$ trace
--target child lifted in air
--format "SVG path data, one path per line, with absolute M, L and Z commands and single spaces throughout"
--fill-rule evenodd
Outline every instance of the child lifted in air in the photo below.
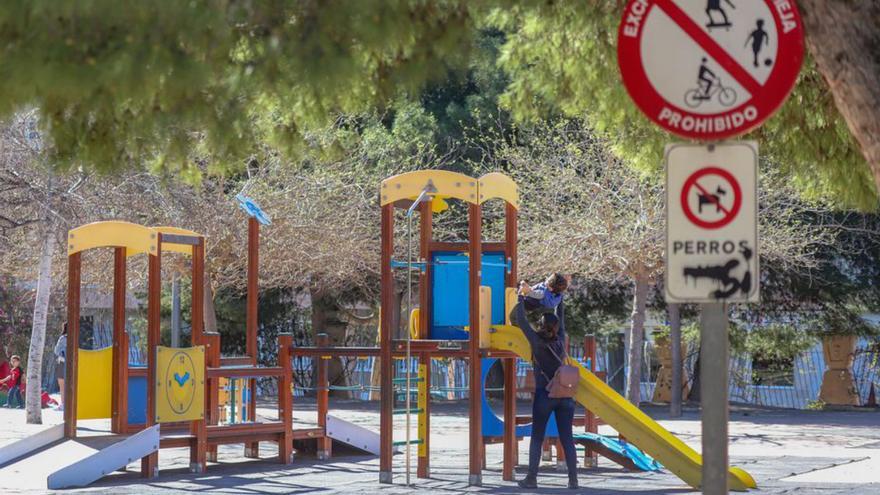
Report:
M 564 276 L 559 273 L 552 273 L 545 281 L 532 286 L 524 281 L 520 281 L 519 295 L 523 296 L 524 308 L 528 311 L 542 313 L 555 313 L 558 307 L 562 302 L 564 293 L 568 287 L 568 281 Z

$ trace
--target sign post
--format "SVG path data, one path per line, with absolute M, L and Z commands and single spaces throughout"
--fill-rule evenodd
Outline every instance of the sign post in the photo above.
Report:
M 753 142 L 733 142 L 714 145 L 668 145 L 666 155 L 667 176 L 666 299 L 668 303 L 701 302 L 701 379 L 703 475 L 703 494 L 728 494 L 728 365 L 729 359 L 727 302 L 756 302 L 759 297 L 759 276 L 757 221 L 757 144 Z
M 728 468 L 729 464 L 728 451 L 728 366 L 729 358 L 727 305 L 722 302 L 701 304 L 701 358 L 700 393 L 702 416 L 701 431 L 703 460 L 702 471 L 702 490 L 705 495 L 726 495 L 728 491 Z
M 727 360 L 728 352 L 726 303 L 759 301 L 759 281 L 756 209 L 757 147 L 756 143 L 719 142 L 757 128 L 781 106 L 796 83 L 804 55 L 803 26 L 794 0 L 628 0 L 618 31 L 618 63 L 625 88 L 641 111 L 659 127 L 684 138 L 717 143 L 702 146 L 670 145 L 667 149 L 667 243 L 666 300 L 670 303 L 702 303 L 701 393 L 703 410 L 703 494 L 727 494 Z

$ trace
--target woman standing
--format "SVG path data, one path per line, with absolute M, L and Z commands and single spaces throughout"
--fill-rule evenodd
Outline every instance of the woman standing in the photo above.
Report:
M 572 430 L 575 408 L 574 398 L 550 398 L 547 387 L 566 356 L 567 337 L 564 328 L 564 303 L 560 302 L 555 313 L 544 313 L 541 318 L 540 331 L 535 331 L 529 322 L 525 311 L 524 296 L 520 296 L 519 303 L 514 309 L 514 320 L 531 344 L 535 379 L 532 425 L 529 453 L 528 475 L 517 483 L 521 488 L 537 489 L 537 476 L 547 424 L 552 413 L 555 415 L 559 436 L 565 455 L 569 478 L 568 487 L 572 489 L 578 488 L 577 471 L 577 459 Z
M 66 363 L 67 335 L 68 325 L 65 321 L 62 327 L 62 331 L 56 343 L 54 350 L 54 354 L 56 358 L 56 376 L 59 387 L 60 403 L 59 410 L 63 410 L 64 404 L 64 385 L 66 374 Z

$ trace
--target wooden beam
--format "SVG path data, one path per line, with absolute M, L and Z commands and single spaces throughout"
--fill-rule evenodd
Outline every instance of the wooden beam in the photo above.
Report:
M 469 242 L 453 242 L 431 241 L 429 244 L 430 251 L 454 251 L 469 252 Z M 484 242 L 482 245 L 482 250 L 488 252 L 505 252 L 505 242 Z
M 68 326 L 66 360 L 65 387 L 63 400 L 65 425 L 63 434 L 67 438 L 76 438 L 77 425 L 77 395 L 76 397 L 78 363 L 80 303 L 81 283 L 81 253 L 77 252 L 68 257 Z
M 113 314 L 113 367 L 111 432 L 122 434 L 127 430 L 128 414 L 128 351 L 129 347 L 128 338 L 125 326 L 126 322 L 126 248 L 117 246 L 114 250 Z
M 587 334 L 584 338 L 584 356 L 588 361 L 588 368 L 590 372 L 595 372 L 596 354 L 596 343 L 595 336 Z M 585 409 L 584 427 L 586 432 L 597 433 L 599 424 L 598 419 L 589 409 Z M 598 453 L 593 450 L 588 446 L 585 446 L 584 461 L 585 467 L 598 467 Z
M 516 412 L 516 371 L 517 357 L 503 359 L 504 375 L 504 414 L 502 478 L 506 481 L 513 481 L 515 468 L 518 462 L 518 443 L 516 437 L 516 426 L 515 422 Z M 518 284 L 517 273 L 517 248 L 518 234 L 517 230 L 518 212 L 511 204 L 505 203 L 505 259 L 510 262 L 510 269 L 506 276 L 506 287 L 516 288 Z
M 393 426 L 393 409 L 394 395 L 392 377 L 393 371 L 391 341 L 393 337 L 394 306 L 393 299 L 394 282 L 391 270 L 391 261 L 393 253 L 393 241 L 394 207 L 391 203 L 381 207 L 381 277 L 380 286 L 381 290 L 380 359 L 380 388 L 381 392 L 380 411 L 380 483 L 392 484 Z
M 158 238 L 156 254 L 148 255 L 148 293 L 147 324 L 147 400 L 146 427 L 155 425 L 156 405 L 155 391 L 157 376 L 156 372 L 157 348 L 160 342 L 161 304 L 161 273 L 162 233 L 157 233 Z M 141 477 L 152 478 L 158 475 L 158 451 L 142 458 Z
M 248 217 L 248 259 L 247 282 L 246 339 L 247 354 L 251 358 L 253 366 L 257 364 L 258 351 L 257 347 L 258 319 L 259 245 L 260 225 L 256 218 Z M 248 419 L 253 420 L 256 416 L 256 380 L 252 378 L 248 382 L 250 392 L 247 407 Z M 259 446 L 258 442 L 245 443 L 245 457 L 254 458 L 259 458 Z
M 187 245 L 194 246 L 198 244 L 203 241 L 203 238 L 199 236 L 194 236 L 178 234 L 163 233 L 163 243 L 168 244 Z
M 469 486 L 482 486 L 483 446 L 481 428 L 481 402 L 478 398 L 481 392 L 481 366 L 479 342 L 479 332 L 475 330 L 480 327 L 480 294 L 482 255 L 482 244 L 481 240 L 482 220 L 481 208 L 479 204 L 469 204 L 468 235 L 469 272 L 468 277 L 469 283 L 470 315 L 469 320 L 470 324 L 469 367 L 470 410 L 469 421 Z
M 317 363 L 316 367 L 317 371 L 317 423 L 320 428 L 326 429 L 327 420 L 327 416 L 329 408 L 329 390 L 328 361 L 331 356 L 316 356 Z M 319 460 L 326 460 L 330 458 L 332 454 L 332 439 L 326 436 L 319 439 L 317 445 L 317 456 Z M 323 332 L 317 335 L 316 342 L 318 346 L 325 347 L 329 345 L 329 336 Z
M 430 391 L 431 361 L 430 353 L 419 353 L 419 369 L 426 369 L 423 383 L 419 384 L 419 388 L 425 393 L 422 399 L 422 412 L 418 414 L 419 428 L 423 435 L 423 443 L 418 446 L 417 469 L 416 474 L 418 478 L 428 478 L 430 474 L 430 429 L 431 395 Z M 431 263 L 426 263 L 425 271 L 419 274 L 419 332 L 418 339 L 426 339 L 430 338 L 432 279 L 433 269 Z M 420 231 L 419 256 L 422 261 L 430 261 L 430 244 L 433 239 L 433 223 L 432 200 L 420 203 Z
M 204 286 L 202 282 L 204 278 L 205 246 L 204 237 L 199 237 L 197 243 L 192 246 L 192 253 L 191 260 L 192 264 L 191 313 L 191 341 L 193 346 L 204 346 L 205 342 L 204 335 Z M 206 470 L 207 462 L 207 419 L 205 415 L 209 406 L 208 394 L 205 394 L 203 403 L 204 413 L 201 419 L 192 421 L 190 429 L 195 438 L 191 448 L 190 472 L 201 473 Z M 202 371 L 204 376 L 207 366 L 207 358 L 205 354 L 205 367 Z M 207 389 L 208 383 L 206 378 L 203 386 Z
M 207 405 L 206 418 L 208 425 L 217 425 L 219 422 L 219 379 L 210 376 L 210 368 L 215 368 L 220 366 L 220 335 L 215 332 L 205 332 L 203 336 L 206 348 L 206 365 L 209 369 L 206 373 L 206 379 L 207 389 L 206 394 L 208 403 Z M 206 455 L 206 461 L 217 462 L 217 446 L 209 443 Z
M 291 333 L 281 333 L 278 337 L 279 352 L 278 357 L 278 364 L 283 370 L 278 382 L 278 397 L 279 419 L 284 426 L 284 430 L 280 439 L 278 448 L 279 456 L 279 462 L 286 465 L 292 463 L 293 456 L 292 391 L 292 366 L 290 352 L 294 340 Z

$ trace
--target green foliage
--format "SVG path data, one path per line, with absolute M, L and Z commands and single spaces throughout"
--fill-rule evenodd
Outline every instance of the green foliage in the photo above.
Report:
M 617 28 L 621 14 L 619 2 L 555 2 L 538 7 L 526 6 L 494 10 L 487 20 L 507 34 L 507 41 L 501 48 L 500 63 L 512 81 L 500 101 L 520 121 L 530 121 L 556 113 L 586 118 L 610 143 L 615 152 L 628 163 L 642 170 L 657 172 L 660 168 L 664 145 L 674 138 L 651 123 L 632 103 L 619 77 L 616 50 Z M 827 85 L 819 75 L 812 60 L 808 59 L 796 90 L 783 108 L 760 129 L 747 136 L 760 140 L 762 153 L 788 173 L 809 198 L 830 197 L 840 205 L 876 209 L 878 196 L 867 165 L 855 142 L 835 108 Z
M 80 161 L 100 170 L 119 169 L 146 162 L 159 169 L 198 175 L 196 164 L 207 163 L 213 171 L 235 169 L 264 142 L 292 155 L 303 148 L 310 130 L 326 127 L 339 114 L 357 114 L 381 105 L 400 92 L 416 94 L 425 82 L 445 75 L 450 67 L 464 67 L 474 31 L 465 0 L 389 0 L 284 2 L 279 0 L 248 2 L 216 0 L 171 1 L 93 0 L 61 4 L 47 0 L 27 1 L 13 0 L 0 7 L 0 115 L 8 115 L 25 105 L 36 105 L 55 146 L 56 158 L 70 164 Z
M 616 333 L 620 328 L 621 322 L 625 320 L 630 309 L 631 294 L 629 286 L 624 284 L 604 284 L 584 279 L 580 277 L 574 277 L 570 288 L 565 295 L 565 309 L 566 330 L 571 336 L 581 337 L 588 334 L 606 334 L 612 327 Z
M 521 122 L 561 114 L 588 119 L 626 163 L 651 172 L 659 170 L 662 148 L 671 137 L 653 126 L 631 103 L 618 77 L 615 49 L 621 2 L 468 1 L 464 0 L 257 1 L 219 0 L 172 1 L 90 0 L 60 4 L 50 0 L 9 0 L 0 9 L 0 117 L 28 106 L 39 108 L 42 126 L 50 135 L 56 162 L 68 167 L 81 164 L 103 171 L 144 166 L 198 180 L 203 169 L 216 173 L 240 170 L 246 161 L 271 149 L 290 159 L 313 149 L 339 151 L 341 133 L 328 140 L 316 135 L 338 123 L 340 115 L 367 115 L 393 108 L 405 122 L 368 138 L 419 147 L 433 135 L 453 136 L 471 124 L 480 127 L 505 115 L 498 110 L 497 99 Z M 761 140 L 763 152 L 789 174 L 809 198 L 831 196 L 838 204 L 875 208 L 878 195 L 860 151 L 834 107 L 827 86 L 809 59 L 796 90 L 781 112 L 753 135 Z M 421 104 L 434 121 L 417 118 L 419 110 L 397 103 L 402 95 Z M 417 140 L 405 142 L 414 132 Z

